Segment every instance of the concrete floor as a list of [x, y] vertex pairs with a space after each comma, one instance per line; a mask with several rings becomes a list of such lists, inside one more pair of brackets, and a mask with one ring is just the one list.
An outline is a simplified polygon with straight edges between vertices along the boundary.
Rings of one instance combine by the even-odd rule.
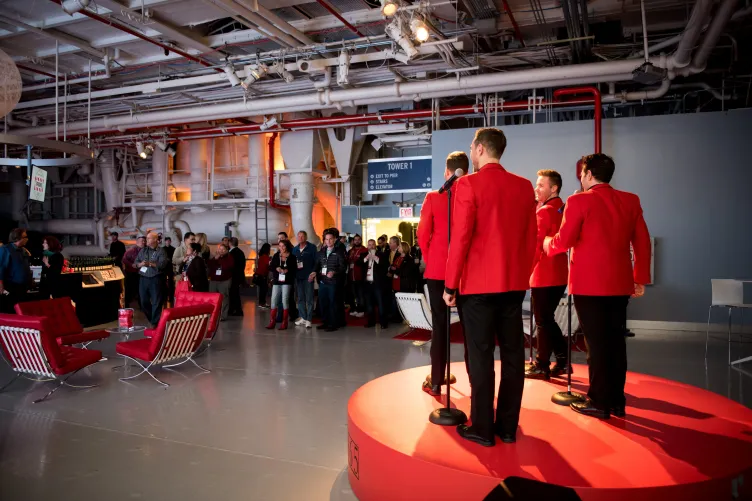
[[[0, 395], [0, 500], [157, 500], [262, 500], [351, 501], [355, 499], [347, 483], [346, 407], [349, 396], [362, 384], [384, 374], [429, 363], [429, 346], [391, 339], [403, 329], [397, 327], [384, 331], [355, 327], [331, 333], [295, 328], [285, 331], [267, 331], [262, 325], [268, 315], [247, 301], [245, 318], [225, 321], [210, 352], [200, 362], [213, 372], [205, 375], [192, 366], [181, 366], [176, 372], [160, 371], [160, 378], [172, 385], [165, 390], [146, 375], [125, 384], [113, 368], [123, 362], [114, 355], [115, 338], [102, 343], [101, 349], [112, 358], [76, 375], [74, 384], [98, 383], [100, 387], [88, 390], [59, 389], [48, 401], [31, 404], [50, 389], [46, 384], [17, 381]], [[708, 365], [704, 360], [704, 333], [636, 331], [637, 337], [628, 341], [630, 370], [652, 374], [699, 386], [752, 406], [752, 376], [728, 367], [724, 335], [712, 335]], [[734, 357], [752, 353], [749, 336], [745, 345], [734, 345]], [[4, 362], [0, 371], [0, 386], [12, 375]], [[584, 354], [576, 353], [575, 362], [584, 363]], [[452, 359], [461, 360], [461, 352], [456, 349]]]

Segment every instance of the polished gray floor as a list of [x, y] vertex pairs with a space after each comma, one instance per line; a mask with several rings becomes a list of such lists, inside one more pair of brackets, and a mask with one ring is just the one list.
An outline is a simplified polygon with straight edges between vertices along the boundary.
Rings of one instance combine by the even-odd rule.
[[[102, 343], [101, 349], [112, 358], [76, 375], [78, 384], [97, 383], [101, 386], [86, 391], [63, 388], [42, 404], [31, 403], [48, 391], [49, 385], [17, 381], [0, 395], [0, 500], [157, 500], [259, 500], [354, 501], [347, 482], [346, 407], [349, 396], [363, 383], [390, 372], [428, 364], [428, 345], [391, 339], [403, 329], [395, 327], [385, 331], [352, 327], [332, 334], [294, 327], [287, 331], [267, 331], [262, 324], [267, 315], [248, 301], [245, 318], [225, 321], [211, 351], [200, 362], [213, 372], [204, 374], [190, 365], [158, 373], [171, 386], [165, 390], [146, 375], [127, 384], [118, 380], [122, 373], [112, 369], [123, 362], [114, 355], [115, 338]], [[637, 337], [628, 341], [630, 370], [657, 375], [699, 386], [752, 406], [752, 377], [728, 367], [724, 335], [712, 334], [709, 363], [704, 362], [704, 333], [636, 331]], [[734, 344], [734, 357], [752, 353], [749, 336], [743, 344]], [[13, 375], [2, 363], [0, 385]], [[575, 361], [584, 362], [584, 354], [576, 353]], [[452, 358], [462, 359], [457, 349]]]

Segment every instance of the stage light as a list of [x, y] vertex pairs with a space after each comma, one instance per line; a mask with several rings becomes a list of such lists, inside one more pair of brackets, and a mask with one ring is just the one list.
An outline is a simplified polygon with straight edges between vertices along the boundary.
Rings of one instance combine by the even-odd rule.
[[244, 89], [248, 89], [251, 85], [265, 76], [268, 72], [268, 68], [263, 64], [253, 68], [248, 69], [248, 75], [244, 81], [241, 84]]
[[90, 0], [65, 0], [61, 5], [63, 11], [68, 14], [71, 15], [80, 11], [89, 6]]
[[225, 72], [230, 83], [234, 87], [241, 83], [240, 78], [236, 74], [235, 68], [229, 61], [224, 67], [224, 72]]
[[272, 127], [276, 126], [278, 122], [277, 121], [276, 117], [272, 117], [269, 119], [265, 119], [261, 126], [260, 125], [260, 130], [264, 131]]
[[155, 143], [158, 148], [162, 151], [167, 153], [170, 157], [174, 157], [176, 154], [176, 143], [169, 144], [165, 141], [156, 141]]
[[147, 155], [145, 151], [143, 142], [139, 141], [137, 142], [136, 143], [136, 147], [138, 155], [143, 159], [147, 159]]
[[381, 10], [382, 14], [387, 17], [391, 17], [395, 15], [398, 9], [398, 3], [394, 0], [381, 0], [381, 6], [382, 4]]
[[395, 57], [405, 63], [418, 55], [418, 51], [410, 39], [409, 35], [404, 28], [400, 17], [395, 17], [393, 21], [385, 27], [385, 33], [398, 44], [404, 52], [406, 58], [398, 58], [399, 54], [395, 54]]
[[427, 25], [421, 20], [415, 17], [411, 22], [410, 26], [413, 35], [416, 40], [422, 43], [428, 40], [430, 35]]

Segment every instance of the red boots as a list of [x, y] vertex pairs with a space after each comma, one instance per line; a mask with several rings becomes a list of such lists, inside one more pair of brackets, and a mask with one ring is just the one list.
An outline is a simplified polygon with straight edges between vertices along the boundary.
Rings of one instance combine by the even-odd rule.
[[277, 308], [275, 308], [271, 310], [270, 315], [270, 321], [268, 325], [265, 327], [268, 329], [274, 329], [276, 325], [277, 312]]
[[280, 325], [280, 330], [284, 330], [288, 328], [289, 314], [289, 310], [285, 309], [284, 311], [283, 309], [283, 320], [281, 326]]

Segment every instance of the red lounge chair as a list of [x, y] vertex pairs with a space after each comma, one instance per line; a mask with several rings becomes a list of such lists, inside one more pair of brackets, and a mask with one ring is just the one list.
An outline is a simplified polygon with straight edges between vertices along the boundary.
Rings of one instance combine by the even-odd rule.
[[97, 350], [89, 350], [60, 345], [57, 337], [49, 327], [50, 321], [45, 317], [14, 315], [0, 315], [0, 347], [5, 358], [13, 370], [17, 373], [15, 377], [0, 389], [1, 392], [20, 376], [36, 381], [46, 381], [55, 380], [59, 383], [43, 397], [33, 402], [37, 403], [46, 399], [62, 385], [78, 388], [91, 388], [98, 385], [80, 386], [68, 384], [68, 379], [83, 368], [93, 365], [102, 358], [102, 352]]
[[[210, 372], [195, 362], [193, 358], [205, 339], [213, 307], [207, 304], [193, 306], [179, 307], [163, 310], [159, 323], [152, 333], [151, 337], [117, 343], [116, 348], [117, 353], [137, 363], [143, 370], [137, 374], [119, 379], [123, 381], [135, 378], [146, 372], [156, 381], [166, 387], [170, 385], [160, 380], [149, 370], [153, 367], [161, 365], [166, 368], [175, 367], [189, 361], [205, 372]], [[169, 365], [164, 364], [177, 361]]]
[[[196, 355], [201, 354], [208, 349], [213, 339], [217, 332], [220, 320], [223, 297], [220, 293], [211, 293], [197, 292], [186, 290], [176, 297], [176, 303], [175, 307], [181, 307], [208, 304], [213, 307], [208, 329], [205, 337], [206, 341]], [[144, 332], [146, 337], [153, 337], [154, 333], [157, 329], [148, 329]]]
[[45, 317], [49, 319], [48, 326], [60, 345], [72, 345], [81, 343], [86, 347], [90, 342], [106, 339], [110, 334], [103, 330], [85, 332], [78, 319], [70, 298], [57, 298], [53, 299], [25, 302], [15, 304], [15, 312], [20, 315]]

